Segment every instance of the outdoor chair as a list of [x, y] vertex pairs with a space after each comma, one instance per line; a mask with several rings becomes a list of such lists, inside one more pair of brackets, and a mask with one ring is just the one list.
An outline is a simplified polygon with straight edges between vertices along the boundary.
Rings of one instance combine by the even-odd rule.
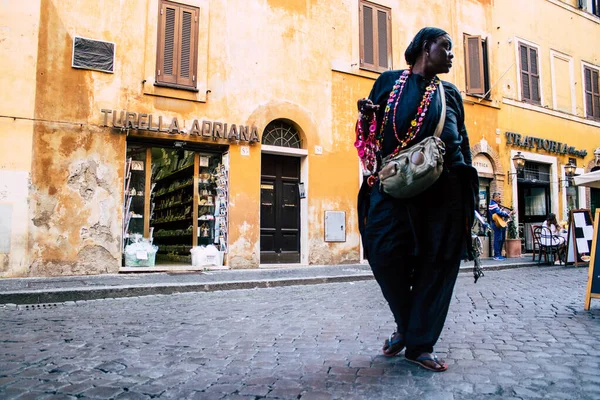
[[560, 243], [562, 243], [561, 238], [557, 235], [553, 235], [549, 228], [541, 226], [536, 226], [533, 228], [534, 250], [534, 256], [533, 260], [535, 260], [535, 250], [537, 245], [537, 251], [539, 255], [538, 263], [541, 263], [542, 254], [547, 265], [551, 261], [553, 264], [557, 259], [562, 266], [561, 253], [561, 247]]
[[541, 257], [540, 251], [539, 249], [540, 245], [540, 241], [536, 239], [535, 230], [537, 228], [541, 228], [541, 225], [532, 225], [530, 226], [532, 241], [532, 246], [533, 254], [532, 261], [536, 261], [536, 252]]

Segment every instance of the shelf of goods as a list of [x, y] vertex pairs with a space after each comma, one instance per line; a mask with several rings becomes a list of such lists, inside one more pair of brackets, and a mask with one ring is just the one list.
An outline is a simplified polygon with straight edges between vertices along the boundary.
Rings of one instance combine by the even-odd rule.
[[157, 258], [162, 261], [183, 262], [190, 262], [190, 250], [192, 246], [194, 189], [193, 184], [193, 163], [171, 172], [164, 172], [165, 168], [159, 171], [154, 180], [155, 190], [152, 194], [152, 200], [151, 225], [153, 229], [154, 244], [158, 246]]

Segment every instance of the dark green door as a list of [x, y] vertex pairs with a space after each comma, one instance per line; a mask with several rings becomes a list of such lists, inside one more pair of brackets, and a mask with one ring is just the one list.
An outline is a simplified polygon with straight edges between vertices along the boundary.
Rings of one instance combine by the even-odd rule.
[[300, 175], [300, 158], [263, 154], [261, 170], [261, 231], [260, 242], [261, 254], [260, 263], [300, 263], [300, 208], [298, 186]]

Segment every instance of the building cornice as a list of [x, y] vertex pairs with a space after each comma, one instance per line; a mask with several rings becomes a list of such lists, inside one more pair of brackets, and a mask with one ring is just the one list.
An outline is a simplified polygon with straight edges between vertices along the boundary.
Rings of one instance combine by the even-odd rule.
[[546, 0], [549, 2], [564, 9], [580, 16], [589, 20], [594, 23], [599, 24], [600, 24], [600, 18], [597, 17], [585, 11], [583, 11], [577, 8], [563, 2], [559, 0]]
[[505, 104], [528, 110], [537, 112], [572, 121], [595, 127], [600, 128], [600, 122], [594, 121], [577, 116], [550, 109], [536, 105], [531, 104], [508, 98], [503, 98], [502, 102]]

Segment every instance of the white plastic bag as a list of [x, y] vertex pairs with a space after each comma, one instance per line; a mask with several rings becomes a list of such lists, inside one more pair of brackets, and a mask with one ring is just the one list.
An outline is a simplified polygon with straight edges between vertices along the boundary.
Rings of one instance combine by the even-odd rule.
[[195, 246], [197, 247], [193, 247], [190, 251], [192, 256], [192, 266], [198, 267], [201, 266], [205, 265], [206, 261], [205, 252], [205, 247], [203, 246]]
[[125, 247], [125, 267], [153, 267], [155, 264], [155, 258], [158, 248], [158, 247], [151, 244], [150, 240], [144, 238], [140, 235], [132, 235], [131, 240], [133, 241]]

